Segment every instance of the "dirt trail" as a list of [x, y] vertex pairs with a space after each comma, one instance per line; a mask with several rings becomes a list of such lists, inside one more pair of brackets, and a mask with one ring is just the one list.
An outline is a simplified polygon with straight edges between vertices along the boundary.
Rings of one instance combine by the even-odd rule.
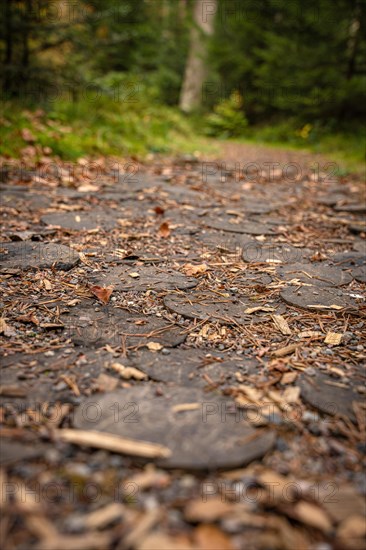
[[13, 165], [1, 186], [3, 241], [0, 245], [2, 305], [0, 324], [3, 353], [1, 376], [1, 483], [4, 514], [0, 524], [4, 549], [198, 549], [256, 549], [364, 548], [365, 356], [365, 204], [361, 182], [354, 177], [338, 178], [324, 159], [296, 152], [234, 144], [223, 145], [222, 161], [189, 157], [147, 162], [99, 160], [99, 165], [83, 160], [73, 166], [55, 160], [24, 171]]

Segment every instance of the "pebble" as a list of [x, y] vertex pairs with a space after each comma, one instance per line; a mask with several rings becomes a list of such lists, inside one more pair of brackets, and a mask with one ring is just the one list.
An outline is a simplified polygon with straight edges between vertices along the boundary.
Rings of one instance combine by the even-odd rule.
[[55, 391], [61, 391], [67, 388], [68, 387], [66, 383], [64, 381], [60, 381], [54, 388]]
[[169, 355], [171, 353], [169, 349], [165, 348], [164, 347], [161, 351], [161, 354], [167, 356], [165, 355]]
[[359, 350], [360, 352], [364, 350], [364, 346], [360, 344], [359, 345], [358, 344], [356, 348], [358, 352]]
[[302, 416], [302, 420], [305, 422], [316, 422], [319, 420], [319, 416], [317, 413], [310, 411], [304, 411], [303, 415]]
[[51, 350], [50, 350], [44, 353], [45, 358], [46, 357], [53, 357], [55, 354], [55, 352]]

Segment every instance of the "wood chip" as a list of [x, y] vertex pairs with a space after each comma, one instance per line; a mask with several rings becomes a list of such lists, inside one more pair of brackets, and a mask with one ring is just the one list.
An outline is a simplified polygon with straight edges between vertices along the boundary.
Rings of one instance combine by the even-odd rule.
[[171, 455], [171, 451], [167, 447], [157, 444], [144, 441], [138, 441], [96, 431], [88, 431], [72, 429], [62, 429], [54, 432], [56, 438], [73, 444], [108, 450], [112, 452], [134, 456], [139, 456], [147, 458], [166, 458]]
[[325, 338], [324, 343], [335, 346], [340, 344], [342, 339], [342, 333], [328, 332]]
[[276, 327], [283, 335], [290, 335], [293, 333], [292, 332], [286, 320], [283, 316], [275, 314], [271, 316]]
[[249, 314], [253, 313], [258, 311], [271, 312], [275, 310], [275, 308], [267, 306], [258, 306], [254, 307], [248, 308], [244, 310], [244, 313]]
[[298, 345], [296, 344], [291, 344], [289, 345], [279, 349], [272, 352], [272, 355], [276, 357], [281, 357], [294, 353], [298, 347]]
[[120, 503], [116, 502], [112, 502], [104, 507], [94, 511], [87, 515], [84, 519], [84, 525], [89, 529], [102, 529], [106, 527], [110, 524], [118, 519], [122, 518], [125, 511], [125, 507]]
[[185, 404], [181, 404], [173, 406], [171, 410], [174, 412], [182, 412], [196, 410], [198, 409], [203, 405], [199, 403], [183, 403]]
[[145, 380], [148, 378], [147, 375], [138, 369], [134, 367], [126, 367], [123, 365], [119, 363], [112, 363], [109, 368], [113, 370], [119, 374], [121, 378], [128, 380], [130, 379], [141, 380]]
[[309, 502], [304, 501], [300, 501], [293, 506], [293, 512], [294, 516], [299, 521], [309, 526], [314, 527], [326, 533], [330, 532], [332, 529], [332, 523], [325, 511], [318, 506]]

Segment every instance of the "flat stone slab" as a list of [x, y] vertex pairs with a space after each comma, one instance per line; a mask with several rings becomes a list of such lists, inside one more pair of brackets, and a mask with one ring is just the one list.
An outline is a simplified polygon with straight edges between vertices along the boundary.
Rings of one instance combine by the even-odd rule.
[[143, 346], [150, 342], [156, 342], [166, 347], [174, 347], [186, 340], [186, 335], [181, 328], [170, 324], [166, 321], [154, 316], [140, 315], [112, 306], [103, 306], [99, 307], [89, 302], [85, 302], [73, 308], [67, 313], [63, 313], [60, 317], [61, 322], [65, 325], [66, 334], [75, 344], [90, 347], [100, 347], [107, 344], [119, 347], [124, 345], [128, 347]]
[[77, 265], [80, 260], [77, 252], [66, 246], [55, 243], [34, 242], [28, 241], [20, 241], [8, 243], [0, 243], [0, 259], [1, 267], [6, 269], [10, 268], [29, 269], [41, 269], [53, 267], [60, 270], [68, 270]]
[[324, 287], [335, 287], [348, 284], [352, 281], [353, 277], [347, 272], [338, 267], [322, 262], [313, 263], [293, 264], [282, 266], [283, 265], [277, 267], [276, 272], [277, 276], [283, 280], [288, 281], [296, 279], [304, 283]]
[[256, 360], [233, 357], [229, 357], [224, 354], [219, 354], [211, 350], [197, 349], [186, 349], [176, 348], [171, 350], [169, 354], [153, 353], [147, 351], [143, 351], [135, 356], [130, 356], [130, 360], [132, 364], [147, 374], [152, 380], [180, 386], [195, 387], [207, 387], [211, 384], [219, 386], [236, 383], [235, 373], [239, 373], [244, 376], [250, 374], [258, 373], [262, 367]]
[[241, 221], [238, 224], [236, 218], [224, 220], [205, 220], [204, 224], [208, 227], [226, 232], [238, 233], [242, 234], [261, 235], [268, 235], [276, 233], [272, 228], [265, 224], [259, 222], [251, 221]]
[[344, 211], [345, 212], [349, 212], [357, 214], [362, 214], [366, 213], [366, 207], [362, 202], [360, 203], [351, 203], [339, 205], [333, 207], [335, 211], [340, 212]]
[[45, 215], [41, 217], [41, 220], [44, 224], [59, 227], [63, 229], [75, 231], [79, 230], [82, 231], [86, 231], [99, 228], [106, 229], [111, 229], [116, 226], [116, 222], [113, 218], [116, 214], [108, 214], [108, 212], [92, 212], [77, 211], [73, 212], [56, 212]]
[[335, 254], [330, 258], [332, 262], [342, 268], [353, 268], [351, 267], [366, 265], [366, 258], [365, 251], [360, 251], [356, 250], [356, 251], [343, 252]]
[[357, 281], [362, 283], [366, 283], [366, 265], [364, 265], [356, 268], [351, 271], [352, 275]]
[[158, 290], [188, 289], [197, 286], [197, 280], [192, 277], [188, 277], [178, 272], [166, 267], [157, 268], [152, 266], [120, 266], [111, 268], [106, 272], [98, 273], [90, 279], [97, 285], [113, 285], [116, 290], [123, 291], [144, 291], [149, 289]]
[[42, 456], [45, 451], [45, 446], [41, 445], [39, 441], [35, 444], [20, 442], [4, 438], [2, 438], [1, 442], [0, 465], [8, 465], [13, 464], [19, 462], [23, 460], [28, 460]]
[[363, 396], [350, 386], [343, 384], [344, 388], [338, 385], [343, 383], [330, 376], [318, 372], [315, 377], [309, 377], [304, 374], [299, 378], [298, 384], [300, 388], [302, 398], [313, 407], [322, 412], [333, 416], [338, 415], [344, 416], [356, 423], [356, 418], [354, 410], [354, 403], [364, 403]]
[[242, 256], [244, 261], [250, 263], [272, 263], [277, 264], [281, 263], [286, 264], [300, 262], [304, 261], [304, 259], [309, 253], [309, 251], [305, 249], [295, 247], [289, 244], [281, 243], [260, 243], [256, 241], [253, 241], [245, 245]]
[[252, 239], [250, 237], [243, 234], [238, 234], [229, 232], [215, 231], [206, 231], [201, 233], [196, 236], [197, 240], [201, 242], [203, 247], [208, 247], [216, 249], [219, 251], [230, 253], [238, 253], [243, 250], [243, 247], [247, 244], [252, 242]]
[[358, 304], [354, 298], [344, 292], [330, 288], [311, 287], [302, 286], [301, 288], [291, 287], [285, 289], [280, 293], [280, 297], [287, 303], [294, 306], [314, 311], [329, 310], [336, 312], [345, 308], [358, 309]]
[[261, 305], [241, 296], [240, 300], [232, 297], [222, 297], [215, 293], [208, 291], [195, 291], [185, 294], [167, 294], [164, 299], [164, 304], [168, 309], [189, 319], [209, 320], [213, 322], [218, 321], [223, 325], [248, 324], [262, 322], [266, 321], [270, 317], [264, 312], [256, 315], [244, 313], [247, 308], [250, 308]]
[[76, 411], [74, 418], [74, 426], [79, 429], [101, 431], [140, 441], [146, 441], [166, 446], [172, 452], [170, 457], [156, 460], [159, 467], [195, 470], [229, 469], [242, 466], [260, 458], [273, 447], [276, 435], [270, 431], [256, 431], [245, 421], [242, 412], [235, 409], [232, 401], [196, 388], [177, 387], [158, 396], [154, 387], [149, 386], [137, 387], [138, 386], [100, 396], [94, 395], [83, 403]]

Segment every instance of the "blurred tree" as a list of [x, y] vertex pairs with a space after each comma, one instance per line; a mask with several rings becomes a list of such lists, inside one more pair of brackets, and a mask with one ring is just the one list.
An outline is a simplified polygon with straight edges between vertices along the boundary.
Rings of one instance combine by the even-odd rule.
[[203, 86], [208, 73], [207, 67], [208, 59], [208, 47], [207, 38], [213, 34], [214, 26], [214, 19], [217, 8], [217, 0], [195, 0], [193, 14], [193, 23], [190, 36], [190, 47], [180, 99], [180, 108], [185, 112], [189, 113], [201, 107], [202, 103]]

